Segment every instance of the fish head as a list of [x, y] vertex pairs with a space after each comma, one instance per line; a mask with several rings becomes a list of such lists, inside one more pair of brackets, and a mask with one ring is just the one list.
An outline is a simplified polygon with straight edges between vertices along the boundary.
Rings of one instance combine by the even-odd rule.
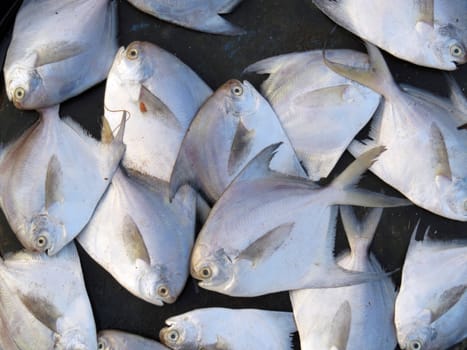
[[121, 337], [115, 336], [110, 332], [102, 331], [104, 332], [99, 332], [97, 339], [97, 349], [100, 350], [111, 350], [126, 349], [127, 347], [123, 340], [122, 341]]
[[432, 341], [436, 338], [437, 334], [436, 330], [428, 325], [424, 325], [411, 330], [405, 337], [401, 337], [402, 341], [399, 342], [401, 349], [408, 350], [429, 350], [433, 349]]
[[216, 93], [222, 95], [224, 100], [225, 108], [229, 115], [232, 115], [236, 117], [247, 116], [255, 113], [258, 108], [259, 102], [258, 93], [252, 85], [247, 81], [241, 82], [235, 79], [231, 79], [221, 86]]
[[433, 45], [425, 57], [429, 61], [433, 61], [433, 66], [449, 70], [455, 70], [457, 66], [466, 63], [467, 61], [466, 43], [461, 40], [455, 29], [451, 24], [438, 28], [438, 33], [437, 40], [434, 41]]
[[133, 84], [140, 84], [153, 75], [153, 66], [147, 56], [144, 42], [135, 41], [128, 45], [126, 49], [121, 46], [116, 55], [111, 69], [111, 73], [118, 77], [121, 82], [125, 82]]
[[[147, 266], [139, 267], [138, 270], [143, 271], [140, 275], [138, 284], [140, 293], [147, 301], [159, 306], [161, 306], [165, 303], [172, 304], [177, 298], [179, 294], [175, 292], [175, 288], [170, 283], [171, 279], [168, 277], [167, 268], [162, 265], [158, 265], [154, 266]], [[148, 265], [140, 260], [137, 263], [146, 265]]]
[[191, 274], [193, 278], [200, 280], [199, 285], [204, 288], [209, 289], [224, 285], [230, 282], [234, 275], [232, 260], [222, 248], [212, 252], [208, 246], [204, 244], [196, 244], [193, 250], [191, 260]]
[[44, 252], [51, 256], [59, 252], [65, 245], [69, 243], [67, 232], [64, 225], [54, 220], [45, 213], [41, 213], [41, 214], [34, 216], [29, 227], [29, 231], [27, 235], [28, 239], [20, 239], [22, 244], [28, 249], [33, 251]]
[[8, 98], [18, 109], [35, 109], [39, 106], [42, 106], [45, 102], [47, 97], [42, 78], [35, 68], [16, 67], [5, 77], [6, 85], [6, 90]]
[[448, 217], [458, 220], [463, 221], [467, 221], [467, 179], [459, 179], [447, 180], [442, 177], [439, 179], [437, 179], [437, 185], [440, 189], [442, 194], [441, 207], [441, 211]]
[[202, 326], [193, 318], [188, 314], [184, 314], [178, 316], [172, 317], [166, 320], [167, 327], [162, 328], [159, 334], [160, 341], [165, 345], [174, 350], [185, 349], [199, 349], [202, 344], [200, 344], [202, 337]]

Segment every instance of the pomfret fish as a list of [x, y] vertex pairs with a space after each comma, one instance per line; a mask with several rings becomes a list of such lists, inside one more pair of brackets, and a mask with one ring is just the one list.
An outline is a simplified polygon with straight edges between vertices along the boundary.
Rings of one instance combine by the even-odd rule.
[[257, 349], [280, 350], [292, 349], [291, 333], [295, 332], [296, 328], [293, 318], [293, 314], [289, 312], [284, 312], [250, 309], [205, 308], [193, 310], [184, 314], [172, 317], [166, 320], [167, 326], [160, 331], [160, 338], [163, 343], [172, 349], [177, 350], [206, 349], [218, 349], [241, 350]]
[[8, 97], [19, 109], [39, 109], [58, 104], [78, 94], [105, 79], [109, 70], [117, 48], [117, 2], [113, 0], [24, 0], [16, 18], [12, 40], [8, 49], [4, 69], [5, 83]]
[[[397, 343], [394, 324], [394, 316], [395, 288], [389, 276], [380, 280], [347, 287], [324, 289], [307, 289], [291, 291], [290, 296], [300, 338], [300, 345], [302, 350], [328, 349], [351, 350], [369, 349], [394, 350]], [[341, 215], [351, 250], [340, 255], [337, 259], [339, 266], [351, 271], [378, 273], [384, 273], [375, 256], [367, 254], [383, 209], [373, 209], [362, 223], [358, 221], [351, 207], [340, 207]]]
[[419, 65], [446, 70], [455, 70], [458, 64], [467, 63], [467, 28], [465, 24], [465, 15], [467, 11], [467, 2], [463, 0], [397, 0], [389, 2], [385, 0], [375, 0], [370, 2], [365, 0], [340, 0], [336, 1], [322, 0], [313, 0], [314, 4], [328, 16], [337, 23], [355, 34], [387, 51], [395, 56]]
[[372, 120], [370, 138], [363, 141], [353, 141], [348, 150], [356, 157], [367, 150], [382, 144], [388, 149], [370, 169], [374, 173], [384, 181], [395, 188], [417, 205], [434, 213], [451, 219], [463, 221], [467, 221], [467, 133], [463, 130], [458, 129], [460, 122], [459, 115], [463, 112], [452, 112], [458, 108], [459, 102], [451, 103], [449, 107], [427, 93], [423, 95], [418, 89], [416, 93], [401, 90], [393, 80], [390, 72], [379, 50], [370, 44], [367, 45], [371, 63], [371, 68], [367, 70], [348, 66], [326, 60], [329, 67], [338, 73], [368, 86], [384, 95], [384, 101]]
[[190, 68], [173, 55], [151, 43], [137, 41], [130, 44], [125, 50], [122, 46], [116, 55], [106, 83], [105, 100], [105, 115], [114, 133], [118, 131], [121, 119], [121, 110], [125, 110], [130, 114], [125, 126], [124, 142], [127, 146], [123, 161], [125, 167], [160, 179], [165, 181], [169, 181], [176, 158], [185, 133], [192, 119], [203, 102], [211, 95], [212, 91]]
[[396, 299], [395, 308], [395, 322], [399, 344], [402, 349], [413, 350], [426, 350], [447, 349], [467, 337], [467, 292], [467, 240], [448, 242], [436, 241], [429, 238], [427, 228], [423, 242], [415, 239], [419, 224], [416, 224], [404, 263], [400, 290]]
[[57, 106], [40, 111], [40, 118], [16, 140], [0, 150], [0, 205], [13, 231], [26, 249], [46, 252], [50, 255], [55, 254], [78, 234], [88, 222], [99, 200], [107, 187], [124, 152], [121, 135], [110, 143], [106, 144], [99, 142], [91, 137], [77, 124], [70, 119], [60, 120]]
[[167, 350], [168, 348], [161, 344], [155, 341], [136, 335], [116, 330], [106, 330], [98, 332], [98, 350]]
[[265, 147], [276, 142], [284, 143], [270, 166], [275, 170], [288, 174], [306, 176], [298, 160], [288, 138], [283, 129], [279, 120], [269, 104], [248, 81], [229, 80], [218, 89], [202, 106], [193, 120], [183, 140], [174, 168], [171, 178], [171, 194], [175, 193], [180, 186], [187, 183], [199, 191], [211, 203], [215, 202], [226, 188], [252, 158]]
[[50, 257], [42, 253], [31, 253], [24, 251], [11, 255], [0, 261], [0, 322], [3, 326], [0, 332], [0, 347], [4, 350], [48, 349], [77, 350], [97, 349], [96, 330], [91, 307], [85, 287], [78, 255], [74, 243], [70, 243], [55, 256]]
[[167, 197], [168, 184], [163, 182], [146, 183], [137, 178], [128, 176], [122, 168], [116, 172], [106, 193], [100, 202], [90, 222], [77, 238], [78, 241], [92, 258], [110, 273], [118, 282], [134, 295], [150, 303], [161, 306], [165, 303], [173, 303], [181, 292], [189, 274], [189, 258], [194, 239], [195, 219], [195, 192], [187, 186], [181, 189], [170, 203]]
[[270, 170], [268, 165], [278, 144], [265, 148], [242, 172], [228, 188], [214, 206], [195, 243], [191, 259], [191, 275], [202, 282], [198, 284], [206, 289], [233, 296], [256, 296], [281, 291], [306, 288], [324, 288], [351, 285], [382, 277], [378, 274], [348, 271], [338, 266], [333, 257], [337, 208], [335, 204], [374, 206], [393, 206], [406, 205], [408, 201], [354, 188], [360, 176], [382, 151], [382, 147], [373, 149], [362, 155], [328, 186], [323, 188], [306, 179], [285, 175]]
[[[380, 101], [380, 96], [368, 88], [335, 73], [324, 64], [321, 51], [309, 51], [298, 53], [292, 53], [264, 59], [246, 68], [245, 72], [255, 72], [259, 74], [269, 74], [268, 78], [262, 84], [262, 93], [268, 100], [276, 113], [296, 152], [299, 159], [306, 169], [310, 179], [316, 181], [323, 177], [327, 177], [349, 144], [362, 127], [369, 121]], [[365, 67], [368, 63], [368, 57], [364, 54], [350, 50], [328, 50], [327, 54], [333, 61], [346, 62], [352, 62], [352, 65]]]
[[127, 0], [134, 6], [142, 11], [160, 19], [188, 28], [207, 33], [229, 35], [236, 35], [243, 34], [244, 30], [233, 25], [218, 15], [230, 13], [242, 0], [182, 0], [178, 1], [156, 0]]

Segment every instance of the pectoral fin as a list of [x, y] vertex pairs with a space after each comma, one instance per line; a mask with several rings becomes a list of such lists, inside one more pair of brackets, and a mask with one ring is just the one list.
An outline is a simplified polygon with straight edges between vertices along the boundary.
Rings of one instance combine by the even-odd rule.
[[438, 301], [436, 306], [431, 309], [432, 313], [431, 322], [435, 321], [441, 317], [455, 305], [461, 298], [467, 289], [467, 285], [459, 285], [447, 290], [441, 294]]
[[331, 106], [337, 104], [344, 99], [344, 96], [347, 89], [352, 88], [348, 85], [343, 85], [332, 86], [310, 91], [304, 94], [298, 96], [294, 99], [293, 103], [301, 108], [315, 108], [319, 106]]
[[415, 0], [414, 2], [415, 10], [418, 11], [418, 15], [417, 22], [423, 22], [431, 26], [435, 25], [434, 24], [434, 0]]
[[451, 170], [449, 162], [449, 158], [443, 135], [438, 127], [435, 123], [432, 123], [430, 130], [431, 143], [432, 151], [432, 162], [434, 170], [434, 174], [436, 178], [441, 177], [451, 180], [452, 176]]
[[122, 235], [125, 246], [126, 251], [131, 260], [135, 262], [139, 259], [145, 262], [150, 266], [150, 259], [148, 251], [143, 238], [139, 229], [133, 219], [127, 214], [124, 219], [122, 230]]
[[139, 99], [138, 99], [140, 111], [144, 114], [161, 120], [169, 126], [176, 129], [182, 129], [181, 125], [177, 118], [166, 104], [153, 94], [142, 84], [140, 91]]
[[35, 296], [29, 295], [21, 295], [20, 293], [19, 298], [23, 304], [34, 317], [53, 332], [57, 332], [57, 321], [61, 316], [58, 310], [51, 304], [46, 300]]
[[228, 162], [228, 171], [231, 176], [238, 172], [241, 168], [251, 151], [253, 138], [254, 136], [254, 131], [249, 131], [244, 125], [241, 120], [238, 124], [233, 140], [231, 147], [230, 154]]
[[76, 56], [85, 51], [84, 47], [78, 43], [71, 43], [63, 41], [58, 42], [52, 42], [45, 45], [37, 49], [37, 56], [35, 64], [35, 67], [43, 66], [44, 65], [65, 60], [72, 57]]
[[61, 164], [55, 154], [50, 159], [48, 165], [46, 176], [45, 187], [45, 208], [48, 209], [52, 205], [57, 202], [61, 202], [64, 200], [62, 190], [62, 180], [63, 172], [62, 174]]
[[341, 304], [334, 317], [331, 326], [330, 333], [329, 331], [330, 347], [331, 349], [342, 350], [346, 349], [349, 337], [351, 324], [351, 308], [349, 303], [350, 302], [346, 301]]

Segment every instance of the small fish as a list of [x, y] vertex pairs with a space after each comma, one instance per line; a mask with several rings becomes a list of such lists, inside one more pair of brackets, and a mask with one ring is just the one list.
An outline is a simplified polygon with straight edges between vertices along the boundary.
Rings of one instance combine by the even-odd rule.
[[369, 2], [365, 0], [339, 0], [335, 1], [323, 0], [313, 0], [314, 4], [330, 18], [348, 30], [397, 57], [419, 65], [446, 70], [455, 70], [459, 64], [467, 63], [467, 27], [465, 23], [465, 15], [467, 11], [467, 2], [463, 0], [397, 0], [389, 2], [384, 0], [376, 0]]
[[129, 116], [125, 125], [124, 142], [127, 146], [123, 161], [125, 167], [157, 178], [168, 182], [183, 138], [190, 123], [202, 103], [211, 95], [212, 91], [190, 68], [173, 55], [151, 43], [134, 41], [126, 49], [121, 47], [117, 53], [107, 79], [105, 94], [105, 115], [115, 133], [119, 130], [122, 110], [127, 111]]
[[17, 139], [0, 150], [0, 205], [14, 233], [26, 249], [43, 252], [53, 256], [76, 236], [88, 222], [99, 200], [105, 191], [119, 163], [124, 151], [121, 134], [114, 140], [106, 145], [90, 137], [78, 124], [68, 118], [61, 120], [58, 112], [59, 106], [40, 110], [40, 118]]
[[[415, 204], [434, 213], [453, 220], [467, 221], [467, 133], [463, 130], [458, 129], [460, 122], [461, 102], [455, 100], [448, 105], [446, 101], [415, 89], [402, 90], [394, 81], [381, 53], [375, 46], [367, 43], [371, 66], [368, 70], [332, 62], [326, 59], [326, 64], [336, 72], [368, 86], [384, 96], [384, 101], [373, 118], [369, 138], [362, 141], [353, 141], [348, 148], [353, 156], [358, 156], [367, 150], [379, 145], [383, 145], [388, 149], [370, 169], [374, 173], [384, 181], [398, 190]], [[466, 100], [455, 92], [456, 98]]]
[[249, 164], [228, 188], [214, 206], [195, 243], [191, 259], [191, 275], [202, 282], [198, 283], [203, 288], [232, 296], [256, 296], [275, 292], [307, 288], [326, 288], [351, 285], [381, 278], [381, 273], [356, 272], [343, 269], [336, 264], [333, 255], [337, 209], [336, 204], [359, 205], [374, 207], [407, 205], [407, 200], [390, 197], [353, 187], [360, 176], [385, 149], [380, 147], [371, 150], [361, 156], [327, 187], [321, 187], [306, 179], [283, 174], [270, 170], [268, 164], [279, 144], [275, 144], [266, 148], [256, 157]]
[[31, 253], [22, 251], [6, 257], [0, 260], [0, 323], [2, 327], [0, 331], [0, 348], [5, 350], [30, 349], [75, 349], [84, 350], [97, 348], [95, 324], [90, 303], [87, 295], [78, 255], [74, 243], [70, 243], [55, 256], [50, 257], [42, 253]]
[[[269, 74], [268, 78], [262, 84], [262, 93], [267, 98], [277, 115], [309, 177], [314, 181], [327, 177], [349, 144], [365, 124], [369, 121], [380, 101], [380, 95], [367, 88], [335, 73], [324, 64], [321, 51], [310, 51], [298, 53], [291, 53], [265, 59], [255, 63], [246, 68], [244, 72], [255, 72], [259, 74]], [[368, 63], [368, 57], [364, 54], [350, 50], [329, 50], [325, 53], [334, 61], [353, 63], [351, 65], [365, 67]]]
[[77, 238], [80, 244], [92, 258], [111, 274], [118, 282], [134, 295], [150, 303], [161, 306], [165, 303], [173, 303], [181, 292], [189, 275], [189, 258], [194, 239], [195, 221], [195, 192], [186, 186], [179, 191], [172, 202], [167, 199], [168, 183], [149, 181], [140, 177], [128, 176], [123, 169], [118, 168], [107, 191], [97, 207], [91, 220]]
[[[394, 324], [394, 317], [395, 287], [389, 276], [384, 279], [352, 286], [328, 289], [307, 289], [291, 291], [290, 296], [300, 338], [300, 346], [302, 350], [327, 349], [351, 350], [368, 349], [394, 350], [397, 343]], [[352, 209], [344, 206], [340, 208], [341, 215], [351, 250], [340, 255], [337, 259], [339, 266], [351, 271], [375, 273], [384, 273], [374, 255], [367, 253], [382, 213], [382, 209], [373, 209], [362, 223], [358, 221]]]
[[155, 341], [136, 335], [116, 330], [103, 330], [98, 333], [98, 342], [97, 349], [100, 350], [167, 350], [168, 348], [161, 344]]
[[161, 329], [159, 337], [164, 344], [174, 350], [208, 349], [231, 350], [263, 349], [274, 350], [281, 350], [292, 349], [292, 342], [291, 333], [295, 332], [296, 328], [292, 313], [265, 310], [249, 309], [206, 308], [194, 310], [165, 320], [168, 327]]
[[127, 0], [134, 6], [140, 10], [155, 17], [184, 27], [203, 32], [215, 34], [230, 35], [236, 35], [245, 34], [244, 30], [233, 25], [218, 15], [230, 13], [243, 0], [212, 0], [208, 1], [202, 0], [185, 0], [177, 1], [155, 0]]
[[229, 80], [218, 89], [202, 106], [193, 120], [183, 140], [170, 180], [171, 194], [175, 194], [180, 185], [189, 184], [203, 195], [209, 203], [215, 202], [226, 188], [252, 158], [265, 147], [276, 142], [283, 142], [283, 146], [272, 162], [272, 168], [285, 173], [302, 176], [306, 175], [297, 158], [288, 138], [283, 129], [279, 120], [269, 104], [255, 89], [248, 81]]
[[419, 223], [417, 223], [408, 249], [403, 268], [401, 286], [395, 303], [395, 322], [399, 344], [402, 349], [413, 350], [427, 350], [446, 349], [467, 338], [467, 292], [467, 240], [448, 242], [436, 241], [429, 238], [428, 234], [429, 228], [426, 229], [423, 241], [415, 241]]
[[40, 109], [58, 104], [80, 93], [105, 79], [109, 70], [117, 48], [117, 2], [113, 0], [63, 0], [58, 2], [54, 0], [24, 0], [16, 18], [12, 40], [8, 49], [4, 67], [4, 75], [8, 98], [20, 109]]

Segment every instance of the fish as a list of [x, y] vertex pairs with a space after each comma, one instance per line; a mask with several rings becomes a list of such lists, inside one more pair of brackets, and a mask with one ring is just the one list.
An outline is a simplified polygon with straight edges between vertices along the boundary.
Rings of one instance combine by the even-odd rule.
[[121, 47], [116, 54], [106, 82], [104, 103], [105, 107], [104, 114], [113, 132], [117, 134], [120, 128], [121, 114], [122, 110], [126, 111], [129, 116], [125, 124], [125, 131], [123, 140], [127, 147], [122, 163], [124, 167], [168, 182], [170, 178], [181, 143], [191, 121], [199, 108], [211, 94], [212, 90], [194, 71], [173, 55], [152, 43], [136, 41], [129, 44], [126, 48]]
[[276, 142], [283, 142], [283, 145], [271, 164], [273, 169], [292, 175], [306, 176], [288, 138], [271, 106], [249, 82], [231, 79], [218, 88], [206, 101], [195, 116], [182, 142], [170, 180], [170, 192], [172, 196], [182, 184], [188, 184], [200, 193], [210, 205], [217, 201], [226, 188], [255, 155], [265, 147]]
[[71, 242], [55, 256], [51, 257], [43, 253], [20, 251], [0, 259], [0, 323], [2, 327], [0, 331], [0, 348], [6, 350], [15, 349], [76, 349], [84, 350], [97, 348], [96, 331], [92, 310], [85, 286], [78, 254], [73, 242]]
[[467, 62], [467, 27], [464, 22], [467, 4], [464, 0], [453, 0], [449, 1], [435, 0], [399, 0], [391, 2], [380, 0], [370, 2], [363, 0], [339, 0], [335, 1], [323, 0], [313, 0], [314, 5], [338, 24], [356, 35], [399, 58], [418, 65], [444, 70], [455, 70], [457, 66]]
[[159, 335], [162, 343], [174, 350], [205, 349], [223, 349], [236, 350], [257, 349], [284, 350], [293, 348], [292, 343], [291, 333], [296, 332], [296, 326], [291, 312], [272, 311], [255, 309], [233, 309], [214, 307], [193, 310], [170, 318], [165, 321], [168, 327], [162, 328]]
[[117, 39], [117, 0], [65, 0], [58, 2], [54, 0], [24, 0], [16, 18], [12, 38], [8, 49], [3, 70], [8, 99], [19, 109], [37, 110], [59, 104], [99, 83], [105, 79], [112, 63], [113, 58], [118, 48]]
[[[448, 106], [446, 100], [442, 103], [440, 99], [416, 89], [402, 89], [395, 83], [380, 51], [373, 45], [366, 43], [371, 65], [370, 69], [361, 69], [326, 60], [326, 64], [336, 72], [365, 85], [382, 94], [384, 101], [373, 117], [369, 137], [361, 141], [353, 140], [348, 149], [353, 156], [358, 156], [367, 150], [379, 145], [384, 145], [387, 149], [377, 162], [369, 169], [385, 182], [399, 191], [415, 204], [438, 215], [451, 219], [466, 222], [467, 218], [467, 136], [466, 130], [459, 129], [461, 108], [457, 107], [460, 103], [453, 100]], [[458, 96], [465, 101], [465, 97]], [[457, 108], [458, 112], [451, 112]]]
[[[347, 287], [324, 289], [307, 289], [290, 291], [290, 298], [300, 338], [300, 346], [301, 350], [314, 349], [381, 349], [394, 350], [397, 344], [394, 322], [395, 287], [391, 280], [390, 275], [380, 280]], [[351, 207], [341, 206], [340, 212], [351, 251], [344, 252], [337, 257], [337, 262], [339, 266], [351, 271], [383, 273], [382, 268], [374, 255], [368, 252], [383, 210], [379, 208], [372, 209], [360, 223]]]
[[144, 177], [127, 174], [124, 168], [118, 168], [104, 196], [100, 201], [89, 223], [77, 237], [77, 241], [92, 258], [107, 271], [124, 287], [134, 295], [152, 304], [161, 306], [165, 303], [174, 303], [182, 290], [189, 275], [189, 259], [194, 239], [195, 227], [195, 192], [186, 186], [179, 191], [171, 203], [167, 197], [168, 184], [162, 181], [156, 182]]
[[360, 176], [384, 150], [383, 146], [372, 149], [357, 159], [327, 187], [321, 187], [310, 180], [273, 171], [268, 166], [279, 144], [274, 144], [267, 147], [254, 158], [227, 189], [213, 207], [195, 242], [191, 259], [191, 274], [202, 288], [231, 296], [252, 297], [277, 292], [308, 288], [327, 288], [351, 285], [382, 278], [385, 274], [348, 271], [337, 265], [333, 255], [337, 209], [337, 204], [377, 207], [408, 205], [408, 200], [387, 196], [354, 187]]
[[108, 186], [124, 152], [121, 133], [110, 143], [102, 143], [92, 138], [75, 122], [69, 118], [60, 119], [58, 105], [40, 111], [40, 118], [18, 138], [0, 149], [0, 205], [10, 226], [18, 239], [27, 250], [45, 252], [50, 255], [56, 254], [80, 232], [89, 221], [98, 202]]
[[[296, 152], [297, 156], [307, 172], [309, 178], [314, 181], [328, 177], [334, 167], [347, 147], [363, 126], [367, 124], [380, 102], [380, 95], [368, 88], [335, 73], [324, 64], [321, 51], [316, 49], [311, 51], [290, 53], [264, 59], [247, 67], [244, 72], [254, 72], [260, 74], [269, 74], [268, 78], [261, 84], [261, 92], [267, 99], [276, 113]], [[327, 54], [333, 61], [346, 62], [352, 62], [352, 65], [364, 67], [369, 63], [367, 55], [351, 50], [326, 50]]]
[[429, 226], [425, 231], [423, 240], [417, 241], [416, 237], [420, 222], [419, 221], [414, 229], [403, 266], [401, 284], [395, 305], [395, 323], [399, 345], [402, 349], [413, 350], [425, 350], [446, 349], [467, 338], [467, 325], [465, 321], [467, 317], [467, 266], [466, 262], [467, 252], [467, 240], [447, 241], [433, 240], [428, 236]]
[[244, 30], [232, 24], [220, 16], [222, 14], [227, 14], [233, 11], [242, 0], [213, 0], [209, 1], [199, 0], [184, 0], [175, 2], [162, 0], [127, 0], [136, 8], [159, 19], [185, 27], [194, 30], [214, 34], [227, 35], [231, 36], [245, 34]]
[[141, 337], [137, 335], [116, 330], [103, 330], [98, 333], [98, 344], [97, 349], [100, 350], [161, 350], [167, 350], [168, 348], [161, 344], [153, 340]]

